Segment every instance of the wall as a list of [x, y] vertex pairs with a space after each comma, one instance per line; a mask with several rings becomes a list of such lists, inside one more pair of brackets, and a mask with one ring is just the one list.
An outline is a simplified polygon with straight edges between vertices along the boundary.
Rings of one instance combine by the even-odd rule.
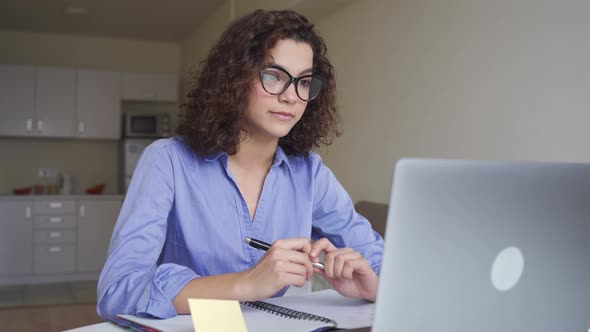
[[230, 1], [225, 1], [222, 5], [217, 8], [202, 22], [198, 26], [181, 44], [180, 52], [181, 62], [181, 90], [185, 91], [189, 81], [198, 68], [199, 63], [204, 59], [209, 49], [219, 37], [222, 31], [230, 21]]
[[349, 191], [354, 200], [367, 199], [382, 202], [388, 202], [393, 161], [405, 156], [482, 159], [569, 161], [590, 162], [587, 145], [590, 139], [588, 106], [590, 102], [590, 39], [586, 37], [590, 28], [590, 2], [577, 0], [554, 1], [548, 0], [445, 0], [373, 0], [356, 2], [320, 21], [317, 26], [327, 39], [330, 56], [337, 70], [344, 135], [330, 148], [322, 151], [325, 161]]
[[[157, 43], [103, 38], [71, 36], [51, 34], [0, 31], [0, 63], [82, 67], [110, 70], [162, 72], [177, 73], [180, 66], [180, 47], [173, 43]], [[102, 182], [107, 184], [106, 191], [115, 192], [117, 187], [118, 153], [118, 142], [113, 141], [7, 138], [0, 138], [0, 194], [10, 193], [12, 188], [32, 185], [37, 179], [37, 171], [39, 167], [57, 167], [66, 172], [78, 177], [79, 187], [83, 189], [93, 184]]]

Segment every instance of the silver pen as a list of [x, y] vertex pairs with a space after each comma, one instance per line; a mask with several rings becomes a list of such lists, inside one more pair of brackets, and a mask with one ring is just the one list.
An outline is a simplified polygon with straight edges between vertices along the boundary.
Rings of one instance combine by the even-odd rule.
[[[249, 245], [249, 246], [258, 250], [261, 250], [266, 251], [270, 249], [271, 245], [263, 241], [247, 237], [245, 239], [244, 237], [244, 242]], [[324, 270], [324, 266], [322, 263], [316, 262], [312, 262], [312, 266], [316, 268]]]

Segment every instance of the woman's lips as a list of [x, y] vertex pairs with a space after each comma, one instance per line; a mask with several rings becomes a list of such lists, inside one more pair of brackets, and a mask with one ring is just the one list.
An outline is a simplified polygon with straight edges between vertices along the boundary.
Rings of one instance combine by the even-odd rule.
[[273, 111], [269, 112], [274, 116], [280, 119], [281, 120], [290, 120], [295, 117], [294, 116], [293, 114], [286, 112], [271, 112]]

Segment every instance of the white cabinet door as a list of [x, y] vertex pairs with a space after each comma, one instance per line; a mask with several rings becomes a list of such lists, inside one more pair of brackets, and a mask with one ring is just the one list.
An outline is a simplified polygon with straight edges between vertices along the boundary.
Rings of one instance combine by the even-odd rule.
[[0, 276], [23, 275], [31, 274], [33, 269], [33, 239], [32, 202], [24, 201], [2, 201], [0, 204]]
[[35, 84], [36, 70], [34, 66], [12, 65], [0, 64], [0, 135], [13, 136], [26, 136], [33, 132], [33, 119], [35, 107]]
[[176, 102], [178, 86], [176, 75], [172, 74], [140, 73], [132, 72], [124, 72], [122, 80], [122, 99], [134, 101], [165, 101]]
[[77, 238], [78, 243], [77, 258], [77, 270], [81, 272], [96, 272], [101, 270], [106, 260], [108, 246], [110, 242], [111, 237], [122, 203], [121, 199], [114, 199], [112, 200], [83, 200], [79, 201], [78, 229]]
[[79, 69], [77, 79], [77, 115], [78, 119], [77, 132], [76, 136], [82, 138], [119, 139], [121, 135], [121, 108], [120, 104], [121, 94], [121, 73], [117, 72], [91, 70], [85, 69]]
[[37, 119], [35, 126], [40, 136], [51, 137], [73, 137], [75, 132], [75, 113], [76, 71], [72, 68], [38, 67], [37, 72], [36, 97], [35, 107], [36, 111]]

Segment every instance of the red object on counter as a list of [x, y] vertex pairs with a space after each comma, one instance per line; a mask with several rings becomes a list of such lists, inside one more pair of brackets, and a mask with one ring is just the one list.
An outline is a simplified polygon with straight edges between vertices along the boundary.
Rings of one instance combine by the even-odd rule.
[[102, 194], [103, 191], [105, 186], [104, 184], [101, 184], [90, 187], [85, 190], [87, 194]]
[[31, 187], [25, 187], [23, 188], [15, 188], [13, 189], [13, 193], [16, 195], [27, 195], [31, 194], [33, 188]]

